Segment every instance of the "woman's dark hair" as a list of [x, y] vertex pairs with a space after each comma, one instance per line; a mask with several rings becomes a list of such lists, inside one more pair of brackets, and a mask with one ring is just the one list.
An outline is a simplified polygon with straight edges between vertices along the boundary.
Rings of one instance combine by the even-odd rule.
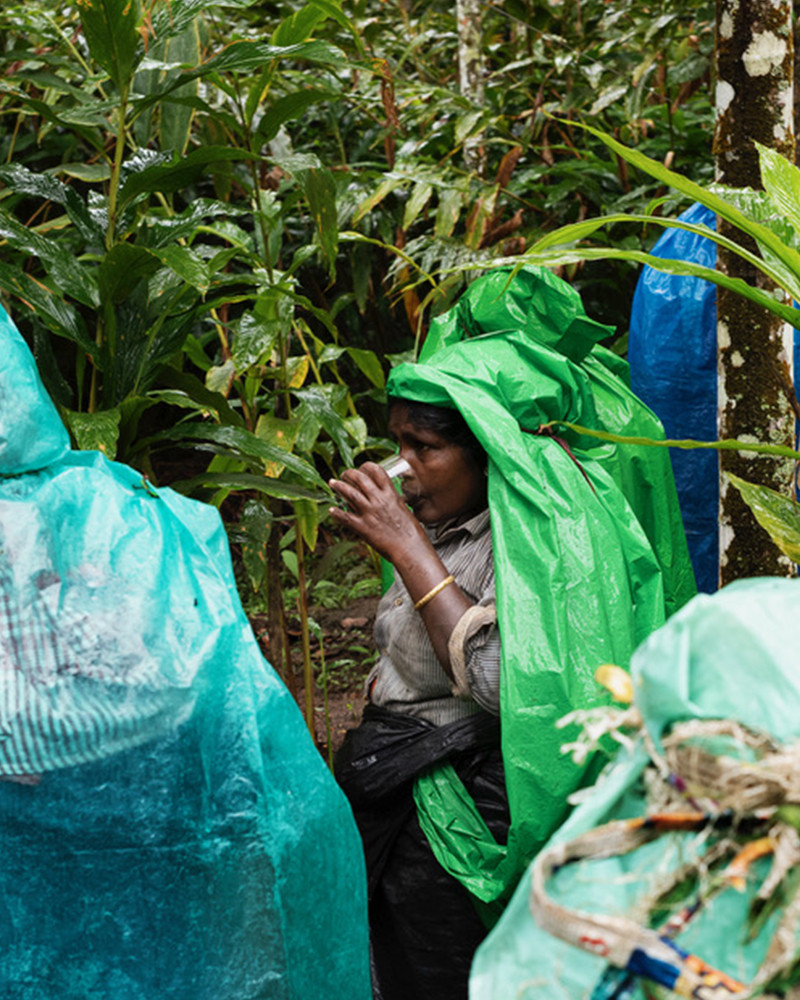
[[397, 405], [407, 408], [408, 419], [416, 426], [432, 431], [448, 441], [464, 449], [476, 464], [481, 468], [485, 468], [487, 464], [487, 454], [470, 429], [459, 410], [438, 406], [404, 398], [389, 396], [388, 401], [389, 412]]

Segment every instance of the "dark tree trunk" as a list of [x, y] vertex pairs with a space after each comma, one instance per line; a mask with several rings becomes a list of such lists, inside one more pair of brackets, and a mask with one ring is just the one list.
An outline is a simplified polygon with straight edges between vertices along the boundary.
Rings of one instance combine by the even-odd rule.
[[[761, 188], [756, 142], [774, 148], [794, 161], [792, 2], [786, 0], [717, 0], [717, 48], [716, 121], [714, 144], [717, 180], [732, 187]], [[781, 321], [738, 295], [720, 288], [717, 293], [719, 436], [794, 446], [794, 418], [783, 386], [791, 375], [791, 331]], [[792, 573], [792, 565], [781, 556], [727, 480], [726, 471], [787, 494], [792, 488], [793, 462], [722, 452], [720, 500], [720, 584], [742, 577]], [[761, 274], [734, 254], [720, 249], [717, 268], [761, 287], [768, 287]], [[744, 236], [719, 219], [719, 232], [744, 244]]]

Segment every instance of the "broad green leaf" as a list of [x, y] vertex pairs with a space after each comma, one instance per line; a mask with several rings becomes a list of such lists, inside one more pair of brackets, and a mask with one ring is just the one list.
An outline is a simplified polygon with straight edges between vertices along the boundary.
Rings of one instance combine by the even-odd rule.
[[627, 94], [629, 90], [628, 85], [612, 85], [604, 88], [598, 96], [590, 109], [589, 114], [594, 115], [598, 114]]
[[795, 563], [800, 563], [800, 505], [791, 498], [762, 485], [750, 483], [728, 473], [728, 477], [754, 515], [759, 524], [765, 529], [782, 553]]
[[282, 46], [293, 45], [308, 40], [317, 24], [325, 18], [324, 10], [318, 4], [307, 4], [284, 19], [275, 30], [270, 39], [271, 45]]
[[30, 309], [47, 328], [57, 335], [70, 340], [79, 345], [86, 354], [97, 362], [98, 347], [89, 336], [81, 315], [55, 292], [44, 284], [17, 270], [0, 262], [0, 287], [20, 301], [24, 307]]
[[274, 320], [264, 320], [250, 311], [242, 316], [233, 342], [232, 359], [237, 373], [243, 373], [254, 364], [268, 360], [278, 342], [281, 331], [281, 324]]
[[105, 163], [92, 164], [80, 163], [63, 163], [53, 170], [54, 174], [62, 174], [89, 183], [101, 183], [106, 181], [110, 178], [111, 170], [109, 165]]
[[153, 252], [130, 243], [119, 243], [105, 256], [98, 269], [98, 283], [104, 303], [119, 302], [129, 294], [141, 279], [151, 276], [161, 265], [159, 259]]
[[362, 372], [370, 381], [375, 386], [381, 389], [385, 387], [385, 378], [382, 366], [375, 352], [363, 349], [355, 348], [347, 348], [347, 352]]
[[282, 151], [276, 151], [273, 147], [272, 154], [272, 159], [284, 170], [293, 176], [301, 175], [304, 171], [317, 170], [322, 169], [322, 164], [320, 158], [314, 153], [297, 153]]
[[137, 103], [137, 109], [140, 114], [152, 105], [160, 102], [163, 98], [192, 81], [216, 76], [217, 74], [259, 71], [272, 60], [289, 59], [339, 67], [348, 61], [341, 49], [321, 41], [312, 41], [286, 46], [275, 46], [249, 40], [238, 40], [229, 44], [194, 69], [177, 74], [164, 83], [159, 89]]
[[759, 156], [762, 182], [769, 197], [780, 213], [790, 222], [796, 233], [800, 236], [800, 171], [794, 164], [774, 150], [757, 143]]
[[163, 389], [165, 390], [152, 390], [147, 393], [148, 398], [156, 402], [160, 402], [168, 405], [190, 410], [197, 413], [207, 413], [208, 409], [204, 405], [193, 399], [187, 394], [179, 390]]
[[704, 225], [690, 224], [677, 219], [637, 214], [615, 214], [586, 220], [561, 227], [549, 233], [534, 244], [529, 251], [534, 257], [554, 246], [560, 246], [584, 239], [601, 228], [619, 223], [636, 223], [653, 224], [667, 228], [679, 228], [706, 238], [738, 255], [768, 276], [776, 284], [784, 288], [793, 299], [800, 299], [800, 273], [794, 274], [765, 247], [766, 259], [758, 256], [728, 238], [720, 236], [716, 231]]
[[361, 203], [354, 216], [352, 222], [354, 225], [361, 219], [368, 214], [390, 194], [399, 187], [409, 184], [411, 178], [406, 175], [393, 173], [387, 175], [374, 192], [366, 199]]
[[189, 423], [173, 428], [165, 433], [164, 437], [176, 441], [194, 440], [199, 441], [209, 441], [228, 449], [232, 455], [254, 459], [264, 463], [274, 462], [284, 465], [289, 473], [308, 486], [324, 487], [324, 482], [312, 465], [302, 459], [242, 428], [204, 424], [193, 424]]
[[243, 420], [240, 414], [232, 408], [225, 397], [220, 393], [214, 392], [209, 389], [194, 376], [188, 373], [180, 371], [165, 365], [159, 372], [159, 381], [184, 394], [196, 404], [215, 415], [221, 424], [228, 424], [236, 426], [243, 426]]
[[[61, 108], [57, 112], [44, 101], [26, 94], [19, 96], [20, 103], [26, 113], [39, 115], [43, 121], [61, 130], [67, 121], [68, 112]], [[78, 122], [76, 127], [71, 130], [77, 133], [87, 144], [89, 148], [95, 149], [98, 154], [103, 155], [104, 149], [101, 136], [95, 128], [84, 127]], [[95, 124], [101, 128], [107, 127], [107, 119], [101, 115]], [[0, 89], [2, 89], [2, 82], [0, 78]], [[97, 102], [91, 101], [93, 107]]]
[[44, 201], [51, 201], [63, 205], [70, 219], [87, 242], [95, 244], [99, 247], [103, 245], [105, 232], [94, 220], [79, 196], [71, 186], [66, 185], [48, 173], [37, 174], [20, 165], [0, 166], [0, 178], [12, 191], [40, 198]]
[[294, 514], [303, 539], [310, 550], [314, 551], [316, 547], [319, 523], [319, 504], [306, 500], [298, 499], [293, 505]]
[[[793, 326], [800, 326], [800, 309], [789, 306], [778, 300], [768, 293], [748, 284], [740, 279], [727, 276], [718, 271], [684, 261], [662, 258], [640, 251], [619, 250], [611, 248], [587, 248], [583, 250], [560, 250], [556, 248], [539, 253], [531, 251], [525, 254], [523, 260], [551, 268], [568, 264], [574, 264], [586, 260], [616, 259], [633, 261], [669, 273], [697, 277], [740, 294], [785, 320]], [[521, 263], [519, 258], [499, 258], [492, 262], [497, 266], [510, 264], [515, 267]], [[453, 271], [470, 270], [473, 266], [460, 266]]]
[[231, 160], [258, 159], [255, 155], [243, 150], [227, 147], [213, 146], [196, 149], [183, 156], [175, 156], [170, 164], [157, 163], [152, 166], [146, 166], [138, 172], [129, 174], [120, 190], [118, 201], [120, 208], [139, 195], [156, 191], [166, 193], [184, 190], [213, 164]]
[[233, 342], [232, 357], [237, 373], [242, 373], [254, 364], [266, 362], [283, 337], [288, 336], [291, 329], [293, 306], [286, 287], [279, 285], [267, 287], [258, 297], [252, 310], [244, 313], [239, 323]]
[[93, 58], [109, 75], [121, 93], [127, 93], [136, 63], [140, 54], [140, 36], [138, 30], [139, 25], [140, 7], [138, 0], [84, 0], [78, 7], [85, 37]]
[[273, 516], [264, 500], [257, 500], [248, 500], [245, 504], [239, 524], [239, 529], [244, 536], [241, 542], [242, 561], [253, 589], [258, 591], [264, 582], [267, 567], [266, 546], [271, 531]]
[[305, 499], [320, 502], [330, 502], [333, 494], [323, 491], [315, 491], [277, 479], [245, 473], [207, 473], [188, 480], [184, 480], [170, 484], [174, 490], [188, 494], [201, 487], [226, 489], [230, 491], [243, 490], [247, 491], [254, 490], [275, 498], [289, 500]]
[[293, 92], [273, 102], [265, 112], [258, 126], [257, 135], [265, 142], [270, 142], [277, 134], [282, 125], [301, 116], [309, 107], [323, 100], [341, 97], [334, 91], [310, 88], [305, 88]]
[[362, 417], [358, 416], [352, 416], [345, 419], [344, 423], [349, 434], [356, 444], [356, 451], [360, 451], [365, 448], [368, 437], [368, 431], [366, 423]]
[[338, 360], [347, 350], [347, 348], [331, 344], [327, 344], [322, 347], [317, 359], [319, 364], [323, 364]]
[[[200, 16], [205, 14], [211, 6], [207, 0], [171, 0], [150, 6], [150, 14], [154, 38], [163, 39], [179, 33]], [[224, 8], [230, 11], [245, 10], [253, 5], [253, 0], [225, 0]]]
[[461, 144], [474, 132], [480, 127], [483, 116], [482, 111], [470, 111], [458, 116], [455, 126], [455, 140], [457, 144]]
[[305, 191], [316, 229], [319, 242], [328, 263], [329, 275], [332, 281], [335, 275], [335, 265], [339, 230], [336, 203], [336, 186], [330, 171], [323, 169], [307, 171], [303, 178]]
[[[175, 150], [179, 155], [185, 155], [191, 134], [192, 123], [195, 111], [192, 106], [175, 101], [174, 98], [198, 94], [199, 81], [191, 81], [173, 92], [160, 106], [160, 128], [162, 148]], [[201, 50], [197, 22], [195, 20], [181, 34], [163, 41], [165, 61], [186, 63], [195, 66], [201, 59]]]
[[281, 552], [281, 558], [285, 566], [289, 571], [296, 581], [299, 579], [299, 567], [297, 554], [291, 550], [283, 549]]
[[353, 453], [345, 418], [336, 408], [344, 404], [347, 394], [347, 387], [329, 386], [310, 386], [295, 392], [301, 402], [302, 409], [309, 411], [335, 444], [345, 465], [353, 466]]
[[363, 56], [365, 52], [357, 30], [353, 23], [343, 12], [339, 0], [310, 0], [307, 6], [300, 9], [296, 14], [287, 18], [281, 23], [271, 39], [271, 43], [284, 45], [303, 40], [319, 22], [330, 18], [351, 34], [359, 54]]
[[414, 186], [405, 207], [402, 225], [404, 229], [408, 229], [416, 219], [430, 199], [433, 192], [433, 186], [429, 183], [422, 181], [418, 181]]
[[68, 245], [61, 245], [57, 240], [40, 235], [37, 230], [23, 225], [14, 218], [0, 210], [0, 236], [6, 240], [10, 246], [40, 260], [61, 293], [71, 297], [84, 305], [95, 308], [99, 305], [98, 283], [91, 269], [79, 263]]
[[457, 188], [446, 188], [440, 192], [435, 221], [434, 234], [440, 238], [446, 238], [452, 235], [464, 204], [465, 200], [464, 192]]
[[154, 256], [185, 282], [202, 292], [208, 291], [211, 279], [208, 265], [194, 253], [187, 248], [175, 243], [153, 251]]
[[117, 407], [109, 410], [88, 413], [65, 410], [64, 413], [68, 427], [77, 445], [79, 450], [96, 450], [101, 452], [110, 459], [114, 459], [116, 455], [117, 444], [119, 436], [120, 411]]
[[337, 47], [322, 41], [308, 41], [287, 45], [273, 45], [246, 40], [231, 43], [187, 76], [207, 76], [210, 71], [216, 73], [260, 69], [267, 61], [289, 59], [296, 61], [305, 61], [327, 65], [340, 66], [347, 61], [343, 52]]
[[[256, 436], [276, 447], [292, 453], [300, 428], [300, 424], [296, 419], [286, 420], [278, 418], [268, 413], [260, 416], [255, 429]], [[266, 473], [276, 479], [280, 476], [284, 468], [284, 463], [266, 463]]]
[[227, 396], [236, 373], [235, 365], [232, 359], [227, 358], [221, 366], [212, 366], [206, 373], [205, 382], [206, 388], [210, 391]]
[[[181, 31], [164, 36], [156, 32], [156, 42], [150, 44], [147, 59], [142, 62], [134, 80], [134, 88], [137, 94], [149, 94], [158, 89], [167, 77], [166, 66], [186, 65], [193, 68], [200, 62], [201, 53], [199, 21], [195, 19]], [[159, 144], [162, 149], [175, 151], [179, 155], [184, 155], [190, 137], [193, 118], [199, 102], [195, 103], [199, 90], [199, 81], [193, 80], [174, 90], [160, 103], [157, 121], [157, 134], [160, 140]], [[150, 141], [153, 122], [150, 109], [138, 115], [134, 123], [134, 132], [140, 145], [146, 145]]]
[[212, 367], [211, 362], [203, 347], [201, 342], [193, 334], [189, 334], [186, 339], [183, 350], [187, 358], [202, 372], [206, 372]]
[[56, 349], [58, 345], [57, 339], [44, 325], [35, 325], [32, 332], [32, 347], [37, 368], [48, 393], [59, 408], [69, 408], [73, 406], [79, 389], [74, 378], [67, 380], [62, 372], [58, 363]]
[[777, 259], [783, 262], [793, 275], [800, 276], [800, 253], [789, 247], [768, 228], [755, 222], [722, 198], [712, 193], [705, 187], [669, 169], [635, 149], [630, 148], [619, 142], [605, 132], [582, 123], [570, 122], [570, 127], [578, 126], [591, 133], [622, 158], [647, 174], [704, 205], [757, 241], [767, 246]]
[[295, 292], [291, 292], [291, 298], [294, 303], [306, 311], [328, 330], [332, 337], [338, 337], [338, 332], [335, 323], [334, 323], [328, 310], [315, 306], [306, 296], [300, 295]]
[[199, 231], [220, 235], [225, 232], [228, 224], [235, 235], [235, 242], [243, 248], [252, 248], [252, 238], [228, 219], [241, 217], [250, 212], [249, 207], [242, 206], [236, 207], [226, 203], [209, 199], [196, 199], [178, 215], [171, 217], [163, 217], [151, 212], [147, 220], [146, 238], [148, 246], [156, 246], [170, 244], [181, 239], [191, 240]]

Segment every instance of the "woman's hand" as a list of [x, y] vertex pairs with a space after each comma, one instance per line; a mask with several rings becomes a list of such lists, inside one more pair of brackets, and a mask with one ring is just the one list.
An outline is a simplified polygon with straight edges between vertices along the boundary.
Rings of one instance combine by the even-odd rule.
[[[358, 468], [345, 471], [340, 480], [330, 480], [329, 485], [347, 504], [348, 509], [331, 508], [331, 515], [339, 523], [353, 530], [393, 564], [403, 581], [412, 601], [416, 603], [447, 577], [448, 572], [420, 523], [397, 492], [390, 478], [380, 466], [369, 462]], [[437, 657], [448, 675], [452, 677], [449, 656], [448, 642], [456, 623], [473, 603], [453, 582], [437, 593], [434, 599], [426, 603], [420, 611]]]
[[385, 558], [394, 563], [398, 561], [399, 554], [427, 539], [421, 526], [396, 490], [392, 481], [383, 469], [375, 463], [368, 462], [357, 469], [349, 469], [344, 472], [341, 479], [331, 479], [328, 484], [346, 503], [348, 509], [330, 508], [334, 520], [357, 533]]

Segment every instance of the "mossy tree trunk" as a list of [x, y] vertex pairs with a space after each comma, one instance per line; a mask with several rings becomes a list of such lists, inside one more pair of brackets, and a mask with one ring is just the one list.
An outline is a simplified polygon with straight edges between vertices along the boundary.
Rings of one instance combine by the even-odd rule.
[[[459, 86], [461, 94], [465, 97], [478, 109], [482, 109], [484, 104], [484, 76], [485, 70], [481, 24], [481, 0], [458, 0], [456, 5], [458, 28]], [[466, 168], [483, 176], [485, 167], [485, 153], [483, 149], [482, 134], [470, 135], [464, 140], [463, 152]]]
[[[758, 156], [754, 139], [794, 160], [792, 0], [717, 0], [717, 70], [714, 148], [717, 180], [732, 187], [761, 188]], [[791, 379], [791, 330], [769, 313], [733, 293], [718, 288], [717, 298], [718, 346], [718, 412], [720, 437], [794, 445], [794, 418], [789, 402]], [[748, 576], [793, 573], [792, 565], [779, 554], [727, 479], [726, 471], [785, 493], [792, 489], [793, 462], [722, 452], [720, 476], [720, 584]], [[766, 288], [762, 275], [737, 256], [720, 250], [717, 268]], [[744, 243], [738, 232], [718, 218], [719, 232]]]

